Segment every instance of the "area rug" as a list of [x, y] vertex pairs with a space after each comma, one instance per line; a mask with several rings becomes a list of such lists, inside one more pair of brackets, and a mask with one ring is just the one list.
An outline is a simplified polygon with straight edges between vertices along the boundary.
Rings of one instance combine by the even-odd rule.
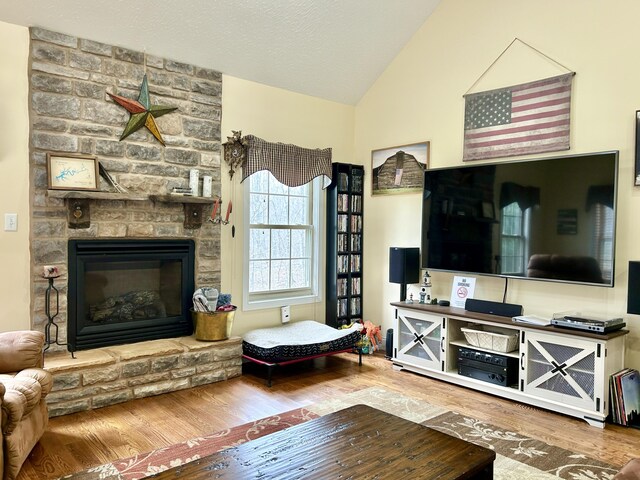
[[289, 411], [279, 415], [271, 416], [228, 429], [213, 433], [203, 437], [194, 438], [187, 441], [91, 468], [81, 472], [61, 477], [61, 479], [86, 480], [133, 480], [140, 479], [189, 462], [222, 450], [233, 447], [252, 440], [318, 417], [320, 416], [303, 408]]
[[540, 480], [560, 478], [570, 480], [611, 480], [619, 468], [599, 461], [578, 453], [559, 448], [514, 432], [505, 431], [487, 423], [384, 389], [372, 387], [361, 391], [336, 396], [330, 400], [269, 417], [188, 441], [96, 467], [61, 478], [75, 480], [137, 480], [216, 452], [353, 405], [362, 403], [490, 449], [495, 450], [494, 478], [501, 480]]

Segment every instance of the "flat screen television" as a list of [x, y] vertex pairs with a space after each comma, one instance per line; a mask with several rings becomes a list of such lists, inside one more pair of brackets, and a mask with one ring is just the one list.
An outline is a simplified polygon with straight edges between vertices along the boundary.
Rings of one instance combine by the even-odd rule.
[[614, 271], [615, 232], [618, 162], [618, 151], [603, 152], [486, 164], [477, 164], [426, 170], [424, 174], [421, 251], [423, 268], [469, 274], [477, 274], [604, 286], [613, 287]]

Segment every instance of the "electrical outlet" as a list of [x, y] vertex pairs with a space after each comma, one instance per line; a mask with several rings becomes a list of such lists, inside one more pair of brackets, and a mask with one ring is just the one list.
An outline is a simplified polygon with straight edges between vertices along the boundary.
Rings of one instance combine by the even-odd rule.
[[287, 305], [281, 307], [281, 319], [282, 323], [288, 323], [290, 320], [290, 307], [291, 306]]
[[4, 228], [5, 231], [17, 231], [17, 227], [18, 217], [16, 213], [5, 213], [5, 217]]

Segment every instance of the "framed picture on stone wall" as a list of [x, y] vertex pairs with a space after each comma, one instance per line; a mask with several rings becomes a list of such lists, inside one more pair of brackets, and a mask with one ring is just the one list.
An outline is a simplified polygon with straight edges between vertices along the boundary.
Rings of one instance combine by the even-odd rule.
[[58, 154], [48, 153], [47, 158], [48, 188], [58, 190], [80, 190], [97, 191], [99, 182], [99, 166], [97, 157], [69, 154]]
[[408, 193], [422, 191], [423, 185], [423, 173], [428, 168], [430, 151], [430, 142], [424, 142], [380, 149], [372, 151], [372, 195]]

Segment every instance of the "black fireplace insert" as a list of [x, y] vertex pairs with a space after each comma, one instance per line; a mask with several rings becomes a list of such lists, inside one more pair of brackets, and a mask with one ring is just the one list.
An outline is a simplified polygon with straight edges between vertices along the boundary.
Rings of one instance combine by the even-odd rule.
[[193, 240], [131, 239], [118, 239], [104, 240], [68, 240], [68, 326], [67, 339], [69, 351], [73, 351], [157, 339], [191, 335], [194, 330], [190, 314], [191, 299], [194, 289], [194, 254], [195, 248]]

